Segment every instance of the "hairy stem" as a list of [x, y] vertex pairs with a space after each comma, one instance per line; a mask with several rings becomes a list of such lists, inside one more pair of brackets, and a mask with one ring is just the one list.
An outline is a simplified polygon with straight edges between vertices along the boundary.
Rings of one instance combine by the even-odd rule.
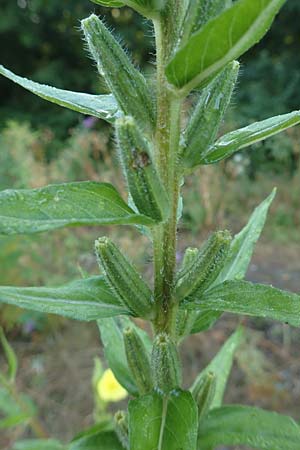
[[156, 145], [155, 153], [156, 163], [160, 173], [161, 178], [169, 195], [171, 210], [168, 220], [156, 228], [153, 236], [154, 250], [155, 292], [157, 308], [156, 314], [155, 329], [158, 331], [165, 331], [174, 335], [174, 325], [175, 321], [176, 305], [172, 295], [176, 260], [177, 215], [179, 194], [179, 180], [177, 159], [179, 143], [180, 129], [180, 119], [181, 101], [173, 95], [168, 86], [164, 71], [167, 60], [166, 51], [168, 44], [168, 36], [164, 35], [162, 23], [162, 19], [154, 22], [156, 40], [157, 58], [157, 110]]

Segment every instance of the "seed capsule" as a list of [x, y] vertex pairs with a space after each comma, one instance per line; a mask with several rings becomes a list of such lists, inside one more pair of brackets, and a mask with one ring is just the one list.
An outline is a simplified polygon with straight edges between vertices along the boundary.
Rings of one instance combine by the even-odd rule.
[[113, 290], [119, 298], [121, 303], [125, 305], [131, 312], [135, 316], [145, 318], [149, 318], [152, 316], [153, 304], [152, 292], [141, 276], [133, 266], [110, 239], [106, 237], [102, 237], [95, 242], [96, 255], [97, 255], [99, 264], [104, 271], [108, 282]]
[[128, 419], [127, 415], [125, 411], [118, 411], [115, 415], [114, 417], [115, 429], [117, 435], [122, 445], [125, 449], [129, 450], [129, 436], [128, 423]]
[[146, 349], [141, 339], [135, 330], [131, 327], [127, 327], [124, 331], [123, 335], [127, 360], [130, 370], [138, 388], [140, 394], [143, 395], [150, 392], [153, 387], [153, 383], [152, 379], [151, 372], [150, 360]]
[[184, 141], [182, 153], [184, 163], [187, 168], [191, 168], [199, 164], [202, 164], [205, 153], [209, 147], [215, 140], [221, 123], [230, 101], [237, 78], [239, 70], [239, 63], [236, 61], [231, 62], [225, 68], [203, 91], [185, 130], [184, 135]]
[[230, 248], [230, 244], [232, 239], [230, 233], [227, 231], [214, 232], [199, 251], [197, 257], [193, 258], [192, 262], [186, 267], [181, 275], [177, 278], [176, 291], [177, 299], [180, 301], [190, 296], [197, 295], [201, 295], [216, 279], [223, 267]]
[[152, 129], [156, 120], [155, 115], [154, 96], [151, 92], [143, 75], [135, 68], [122, 48], [100, 19], [96, 15], [92, 14], [89, 18], [85, 19], [81, 22], [82, 28], [90, 51], [98, 66], [99, 73], [104, 77], [107, 84], [115, 96], [121, 108], [125, 114], [132, 115], [144, 129]]
[[193, 396], [198, 406], [198, 417], [199, 423], [208, 413], [215, 395], [216, 389], [216, 377], [213, 372], [203, 373], [203, 376], [197, 379], [191, 390]]
[[116, 131], [119, 153], [129, 190], [133, 201], [139, 212], [148, 216], [157, 221], [163, 221], [169, 216], [169, 204], [168, 197], [152, 160], [151, 150], [149, 144], [142, 135], [131, 117], [126, 117], [118, 120], [116, 124]]
[[182, 377], [181, 370], [181, 366], [178, 353], [176, 346], [169, 336], [166, 333], [162, 333], [156, 336], [153, 346], [151, 366], [152, 365], [154, 385], [157, 390], [165, 394], [167, 394], [181, 385]]

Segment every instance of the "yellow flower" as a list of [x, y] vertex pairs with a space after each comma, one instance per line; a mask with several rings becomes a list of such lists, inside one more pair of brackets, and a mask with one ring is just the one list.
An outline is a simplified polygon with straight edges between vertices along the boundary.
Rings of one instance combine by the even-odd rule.
[[102, 376], [99, 380], [97, 384], [97, 390], [99, 397], [103, 400], [107, 402], [117, 402], [126, 398], [128, 394], [126, 390], [122, 387], [116, 379], [110, 368], [104, 371]]

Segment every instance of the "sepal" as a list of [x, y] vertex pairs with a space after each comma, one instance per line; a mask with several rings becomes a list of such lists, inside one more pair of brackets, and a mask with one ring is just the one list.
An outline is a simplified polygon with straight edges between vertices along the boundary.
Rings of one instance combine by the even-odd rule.
[[207, 150], [215, 141], [221, 123], [232, 96], [233, 90], [237, 80], [240, 65], [237, 61], [233, 61], [203, 90], [191, 116], [184, 134], [184, 143], [182, 153], [184, 164], [187, 168], [191, 168], [201, 163], [203, 156]]
[[138, 211], [157, 221], [162, 221], [166, 220], [169, 214], [170, 207], [168, 197], [153, 162], [151, 148], [148, 142], [142, 135], [135, 122], [131, 117], [120, 118], [116, 123], [116, 131], [119, 153], [125, 177], [127, 182], [131, 197]]
[[216, 388], [216, 376], [213, 372], [203, 373], [203, 377], [197, 379], [191, 390], [193, 396], [195, 400], [198, 407], [198, 417], [199, 423], [205, 418], [208, 413], [210, 409], [215, 396]]
[[120, 300], [120, 302], [130, 310], [134, 316], [145, 318], [151, 317], [153, 304], [153, 299], [151, 290], [141, 276], [133, 266], [110, 239], [106, 237], [103, 237], [96, 240], [95, 245], [96, 253], [99, 263], [105, 274], [108, 282], [113, 290]]
[[140, 394], [143, 395], [149, 393], [153, 387], [153, 383], [152, 379], [151, 372], [150, 360], [146, 349], [142, 340], [137, 333], [133, 327], [127, 327], [124, 331], [123, 335], [127, 360], [129, 367]]
[[115, 431], [124, 449], [129, 450], [129, 439], [128, 420], [127, 413], [124, 411], [118, 411], [114, 416]]
[[167, 394], [180, 386], [182, 381], [181, 366], [178, 352], [175, 344], [167, 333], [162, 333], [156, 336], [153, 346], [152, 355], [152, 365], [154, 385], [156, 390], [164, 394]]
[[223, 267], [230, 248], [230, 244], [232, 239], [230, 233], [227, 231], [220, 231], [213, 233], [210, 237], [199, 251], [197, 257], [194, 258], [190, 265], [184, 268], [177, 278], [176, 289], [176, 294], [178, 301], [180, 301], [192, 295], [201, 295], [215, 280], [217, 278]]

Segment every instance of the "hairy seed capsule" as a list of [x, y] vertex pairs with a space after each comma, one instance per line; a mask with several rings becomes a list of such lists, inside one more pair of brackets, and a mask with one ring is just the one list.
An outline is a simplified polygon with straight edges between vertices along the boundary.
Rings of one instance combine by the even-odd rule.
[[230, 233], [227, 231], [219, 231], [214, 233], [210, 237], [199, 251], [197, 257], [194, 258], [190, 265], [185, 268], [179, 277], [177, 277], [176, 292], [177, 299], [180, 301], [193, 295], [201, 295], [216, 279], [223, 267], [230, 248], [230, 244], [232, 239]]
[[149, 144], [142, 135], [132, 117], [125, 117], [116, 121], [116, 133], [120, 157], [130, 193], [133, 201], [139, 212], [148, 216], [157, 221], [165, 220], [169, 214], [169, 201], [156, 169], [152, 160], [151, 150]]
[[138, 334], [133, 327], [127, 327], [124, 331], [123, 335], [126, 354], [128, 365], [138, 388], [140, 394], [143, 395], [150, 392], [153, 387], [153, 383], [152, 379], [151, 372], [150, 360], [146, 349], [141, 339]]
[[193, 396], [198, 406], [198, 417], [199, 423], [208, 413], [215, 395], [216, 389], [216, 375], [212, 372], [208, 372], [203, 374], [203, 376], [198, 378], [193, 386], [191, 390]]
[[129, 450], [129, 436], [128, 423], [128, 419], [127, 415], [125, 411], [118, 411], [114, 416], [115, 431], [122, 445], [125, 449]]
[[177, 349], [175, 344], [166, 333], [161, 333], [155, 338], [153, 346], [151, 364], [152, 365], [153, 377], [155, 389], [165, 394], [170, 392], [180, 386], [182, 379], [181, 366]]
[[236, 61], [231, 62], [225, 68], [203, 91], [185, 130], [184, 135], [184, 141], [182, 153], [184, 163], [187, 168], [191, 168], [202, 163], [205, 153], [217, 137], [218, 130], [230, 101], [237, 78], [239, 70], [239, 63]]
[[143, 129], [152, 129], [155, 123], [155, 108], [153, 98], [146, 81], [143, 75], [135, 68], [122, 48], [100, 19], [96, 15], [92, 14], [89, 18], [85, 19], [81, 22], [82, 28], [90, 51], [98, 66], [99, 73], [104, 77], [107, 84], [115, 96], [123, 113], [134, 116]]
[[106, 237], [102, 237], [95, 241], [96, 256], [97, 255], [99, 264], [104, 271], [108, 282], [113, 290], [119, 298], [121, 303], [125, 305], [131, 312], [135, 316], [144, 318], [148, 318], [152, 316], [153, 304], [153, 299], [151, 290], [141, 276], [133, 266], [110, 239]]

